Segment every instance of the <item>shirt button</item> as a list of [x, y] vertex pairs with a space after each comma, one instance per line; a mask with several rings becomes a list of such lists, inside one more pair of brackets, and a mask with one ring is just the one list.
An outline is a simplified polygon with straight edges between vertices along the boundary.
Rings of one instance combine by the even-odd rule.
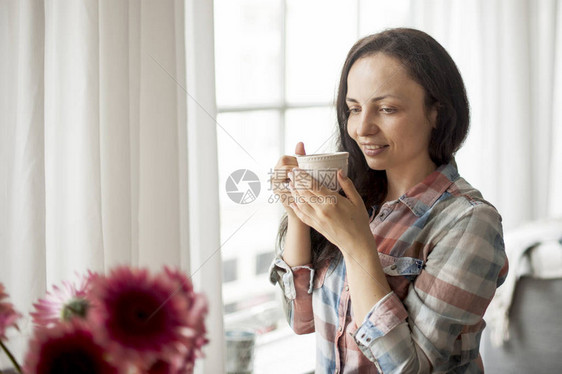
[[343, 327], [341, 325], [338, 329], [339, 332], [342, 332], [343, 331]]
[[395, 263], [394, 265], [392, 265], [390, 269], [393, 270], [394, 270], [398, 267], [397, 266]]
[[383, 210], [382, 211], [380, 217], [381, 220], [384, 220], [388, 215], [390, 211], [387, 209]]
[[346, 285], [345, 287], [345, 291], [349, 291], [349, 286]]

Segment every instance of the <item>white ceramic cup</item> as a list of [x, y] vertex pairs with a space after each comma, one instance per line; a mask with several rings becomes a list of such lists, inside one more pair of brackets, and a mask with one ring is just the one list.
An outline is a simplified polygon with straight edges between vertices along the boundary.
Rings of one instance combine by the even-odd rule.
[[349, 152], [336, 152], [334, 153], [315, 154], [307, 155], [296, 155], [297, 161], [299, 168], [305, 170], [318, 183], [325, 186], [332, 191], [337, 191], [341, 189], [337, 179], [337, 173], [338, 169], [342, 169], [345, 176], [347, 176], [348, 168], [348, 162]]

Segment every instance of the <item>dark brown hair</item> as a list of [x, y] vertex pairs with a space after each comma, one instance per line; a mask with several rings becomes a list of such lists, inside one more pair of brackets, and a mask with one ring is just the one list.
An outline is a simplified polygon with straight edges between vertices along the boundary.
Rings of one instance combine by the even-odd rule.
[[[425, 92], [425, 103], [427, 111], [435, 106], [437, 110], [436, 125], [432, 132], [429, 147], [429, 153], [432, 160], [437, 166], [454, 161], [454, 154], [461, 146], [468, 132], [469, 124], [469, 105], [464, 84], [458, 68], [448, 53], [436, 40], [426, 33], [418, 30], [405, 28], [395, 28], [365, 37], [356, 42], [349, 52], [342, 69], [336, 101], [337, 118], [339, 130], [338, 150], [349, 152], [349, 167], [348, 176], [352, 179], [367, 208], [383, 204], [387, 191], [386, 172], [370, 169], [360, 148], [347, 132], [348, 108], [346, 101], [347, 89], [347, 77], [352, 66], [359, 59], [379, 53], [383, 53], [400, 61], [413, 80], [422, 86]], [[312, 250], [314, 266], [325, 259], [342, 258], [339, 249], [311, 227]], [[278, 235], [278, 246], [282, 249], [287, 229], [287, 218], [285, 214], [281, 222]]]

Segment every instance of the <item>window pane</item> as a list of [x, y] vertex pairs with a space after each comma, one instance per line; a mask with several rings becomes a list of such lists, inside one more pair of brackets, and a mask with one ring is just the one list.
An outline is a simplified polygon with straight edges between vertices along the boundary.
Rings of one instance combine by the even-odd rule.
[[[266, 274], [256, 275], [256, 256], [266, 252], [273, 252], [282, 208], [268, 201], [272, 193], [269, 189], [269, 172], [275, 165], [280, 155], [279, 135], [280, 127], [280, 114], [276, 111], [253, 111], [236, 113], [221, 113], [218, 118], [219, 127], [217, 131], [219, 170], [221, 229], [221, 252], [225, 262], [236, 260], [237, 266], [237, 275], [236, 280], [223, 284], [223, 297], [225, 305], [229, 305], [228, 310], [234, 312], [240, 308], [261, 303], [265, 300], [272, 300], [277, 290], [268, 283]], [[250, 190], [252, 181], [232, 178], [238, 170], [247, 170], [255, 174], [260, 189], [257, 199], [244, 202], [231, 200], [232, 194], [227, 193], [227, 181], [235, 181], [235, 187], [241, 191]]]
[[238, 276], [238, 262], [236, 258], [231, 259], [223, 261], [223, 283], [231, 282], [236, 280]]
[[407, 27], [410, 23], [410, 0], [377, 1], [367, 0], [360, 0], [360, 17], [359, 15], [360, 33], [363, 36], [381, 31], [387, 28], [396, 27]]
[[256, 257], [256, 266], [255, 268], [256, 274], [265, 274], [268, 272], [269, 268], [270, 265], [273, 260], [274, 256], [274, 252], [270, 250], [270, 252], [258, 254]]
[[321, 107], [319, 108], [293, 109], [286, 112], [285, 154], [294, 154], [296, 144], [300, 141], [304, 142], [307, 154], [332, 152], [336, 150], [336, 141], [338, 136], [337, 123], [334, 107]]
[[216, 78], [217, 102], [219, 107], [224, 106], [277, 103], [280, 99], [281, 91], [281, 59], [282, 27], [281, 4], [279, 0], [274, 1], [248, 0], [215, 0], [215, 34]]
[[357, 32], [356, 11], [356, 2], [348, 0], [312, 0], [308, 1], [294, 0], [287, 0], [287, 100], [291, 102], [334, 102], [340, 71], [348, 51], [356, 39]]
[[237, 170], [244, 169], [250, 170], [259, 177], [262, 189], [257, 200], [261, 202], [267, 201], [264, 191], [267, 187], [268, 172], [275, 166], [280, 154], [279, 136], [280, 126], [280, 114], [276, 111], [249, 111], [251, 112], [227, 113], [222, 113], [217, 117], [218, 123], [217, 132], [219, 171], [219, 182], [222, 187], [220, 198], [221, 203], [233, 203], [224, 187], [230, 175]]
[[[275, 249], [276, 237], [281, 216], [281, 212], [275, 204], [253, 202], [250, 212], [243, 209], [221, 209], [221, 233], [222, 252], [225, 262], [236, 258], [238, 267], [236, 280], [223, 284], [223, 300], [225, 304], [250, 305], [257, 305], [265, 299], [272, 300], [279, 290], [272, 286], [268, 281], [267, 273], [256, 274], [256, 258], [262, 255], [265, 248], [269, 254], [268, 258], [272, 260], [272, 254]], [[264, 258], [260, 258], [260, 270], [262, 270]]]

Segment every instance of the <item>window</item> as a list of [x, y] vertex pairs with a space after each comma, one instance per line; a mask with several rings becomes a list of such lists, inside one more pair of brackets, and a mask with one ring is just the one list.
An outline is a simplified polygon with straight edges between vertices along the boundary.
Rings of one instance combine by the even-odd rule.
[[274, 257], [274, 252], [268, 252], [266, 253], [258, 254], [256, 257], [256, 262], [255, 273], [256, 275], [265, 274], [269, 271], [269, 267]]
[[238, 259], [236, 258], [231, 258], [233, 259], [224, 260], [223, 263], [223, 282], [226, 283], [231, 282], [236, 280], [238, 276]]
[[[282, 315], [279, 289], [269, 284], [267, 271], [274, 253], [278, 225], [284, 209], [279, 205], [267, 201], [272, 195], [267, 182], [272, 169], [281, 154], [293, 154], [296, 143], [303, 140], [308, 153], [317, 153], [335, 150], [336, 119], [334, 105], [340, 70], [348, 50], [358, 37], [388, 27], [406, 24], [410, 4], [408, 0], [382, 2], [339, 0], [215, 0], [215, 45], [218, 118], [219, 180], [221, 184], [221, 238], [225, 272], [223, 295], [227, 325], [232, 321], [249, 324], [261, 331], [268, 331], [275, 328]], [[239, 190], [238, 197], [251, 190], [244, 201], [231, 198], [236, 194], [227, 192], [227, 181], [230, 189]], [[257, 187], [260, 194], [253, 200]]]

